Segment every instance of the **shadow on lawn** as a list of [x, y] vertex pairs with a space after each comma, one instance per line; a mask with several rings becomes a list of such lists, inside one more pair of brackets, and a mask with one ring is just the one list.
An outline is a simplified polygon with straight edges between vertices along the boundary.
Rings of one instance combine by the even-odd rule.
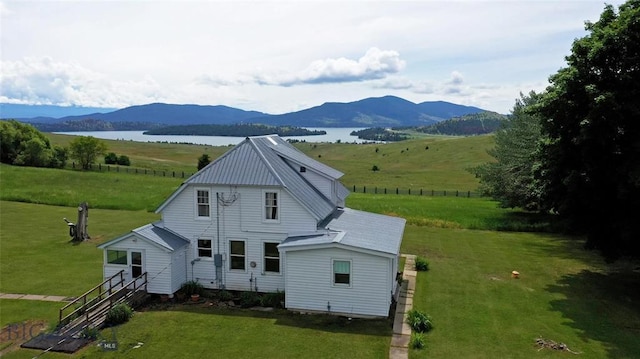
[[272, 311], [263, 311], [237, 307], [232, 308], [228, 307], [218, 307], [214, 305], [210, 305], [208, 299], [198, 303], [182, 302], [170, 303], [151, 303], [146, 305], [142, 310], [147, 311], [159, 311], [164, 310], [183, 311], [208, 315], [240, 317], [248, 317], [267, 320], [275, 320], [275, 325], [281, 325], [337, 333], [354, 333], [364, 335], [372, 335], [389, 337], [392, 333], [392, 323], [391, 319], [369, 319], [349, 318], [325, 314], [301, 314], [281, 309], [277, 309]]
[[546, 290], [552, 293], [562, 294], [564, 298], [550, 302], [552, 310], [561, 312], [567, 320], [564, 324], [578, 330], [585, 342], [592, 340], [603, 342], [610, 358], [625, 358], [636, 357], [640, 351], [640, 294], [640, 273], [629, 270], [606, 274], [595, 272], [588, 270], [584, 270], [576, 274], [565, 275], [555, 284], [547, 286]]

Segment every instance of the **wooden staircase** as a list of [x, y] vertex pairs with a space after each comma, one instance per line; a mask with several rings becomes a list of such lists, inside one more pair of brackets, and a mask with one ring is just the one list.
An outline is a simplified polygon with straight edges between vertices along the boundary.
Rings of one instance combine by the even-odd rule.
[[126, 303], [135, 308], [147, 298], [147, 272], [125, 284], [124, 271], [120, 271], [66, 305], [59, 310], [59, 323], [54, 333], [42, 334], [24, 343], [22, 347], [29, 348], [70, 353], [74, 352], [89, 342], [82, 334], [87, 330], [95, 328], [99, 329], [103, 326], [108, 312], [117, 304]]

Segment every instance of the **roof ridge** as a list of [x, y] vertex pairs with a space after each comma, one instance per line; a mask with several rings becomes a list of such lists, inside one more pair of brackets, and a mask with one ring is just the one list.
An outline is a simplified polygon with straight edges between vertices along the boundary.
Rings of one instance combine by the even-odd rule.
[[[271, 164], [266, 158], [258, 146], [253, 140], [253, 138], [247, 137], [247, 141], [252, 145], [252, 147], [256, 152], [262, 161], [269, 171], [277, 180], [280, 184], [281, 186], [286, 187], [285, 183], [279, 175], [275, 170]], [[269, 138], [266, 136], [264, 136], [264, 138]]]

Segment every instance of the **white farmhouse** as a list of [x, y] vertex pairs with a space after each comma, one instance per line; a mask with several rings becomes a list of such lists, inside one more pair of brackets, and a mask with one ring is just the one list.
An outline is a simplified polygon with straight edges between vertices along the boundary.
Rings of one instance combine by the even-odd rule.
[[327, 312], [348, 316], [386, 317], [398, 288], [396, 278], [400, 247], [405, 224], [404, 219], [344, 208], [348, 190], [337, 180], [344, 174], [307, 156], [276, 135], [248, 138], [185, 181], [157, 210], [163, 216], [160, 221], [138, 228], [127, 234], [100, 245], [104, 252], [104, 277], [108, 278], [122, 269], [130, 280], [147, 272], [148, 292], [173, 295], [185, 281], [196, 280], [207, 288], [264, 292], [284, 291], [286, 309], [308, 312]]

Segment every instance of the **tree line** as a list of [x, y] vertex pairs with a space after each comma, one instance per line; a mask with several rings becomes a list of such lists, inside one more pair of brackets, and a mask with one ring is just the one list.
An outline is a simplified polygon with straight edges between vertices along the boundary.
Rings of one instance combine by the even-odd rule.
[[69, 159], [76, 159], [83, 169], [89, 169], [91, 164], [95, 163], [97, 157], [103, 155], [108, 148], [102, 141], [90, 136], [79, 136], [70, 142], [69, 147], [52, 146], [48, 138], [32, 125], [13, 120], [2, 120], [0, 124], [0, 162], [13, 165], [23, 166], [42, 167], [63, 168]]
[[640, 257], [640, 228], [637, 224], [640, 214], [640, 23], [640, 0], [630, 0], [617, 8], [607, 4], [597, 23], [586, 22], [587, 35], [574, 41], [570, 54], [565, 58], [568, 65], [549, 77], [550, 84], [542, 93], [530, 92], [516, 100], [511, 117], [495, 135], [495, 148], [489, 153], [497, 160], [472, 169], [480, 179], [482, 190], [497, 200], [505, 207], [519, 207], [530, 210], [557, 214], [571, 231], [586, 234], [586, 247], [598, 249], [609, 259], [631, 256]]
[[291, 136], [324, 135], [327, 131], [319, 130], [310, 130], [303, 128], [291, 126], [273, 126], [261, 124], [242, 124], [220, 125], [209, 124], [207, 125], [190, 125], [168, 126], [143, 132], [147, 135], [189, 135], [212, 136], [230, 136], [237, 137], [256, 136], [273, 134], [277, 134], [284, 137]]

